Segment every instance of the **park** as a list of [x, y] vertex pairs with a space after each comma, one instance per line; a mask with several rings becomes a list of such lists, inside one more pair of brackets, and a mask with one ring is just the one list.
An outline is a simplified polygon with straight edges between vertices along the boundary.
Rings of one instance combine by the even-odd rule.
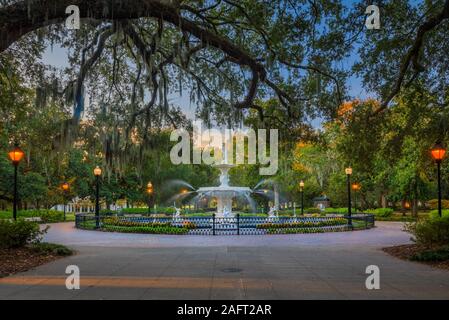
[[[66, 300], [133, 299], [152, 300], [331, 300], [449, 300], [449, 90], [449, 34], [449, 0], [425, 1], [387, 1], [378, 6], [367, 1], [213, 0], [202, 1], [128, 0], [102, 2], [79, 0], [4, 0], [0, 6], [0, 300]], [[236, 303], [228, 312], [233, 315], [270, 313], [270, 305]], [[184, 305], [181, 314], [212, 314], [210, 307]]]

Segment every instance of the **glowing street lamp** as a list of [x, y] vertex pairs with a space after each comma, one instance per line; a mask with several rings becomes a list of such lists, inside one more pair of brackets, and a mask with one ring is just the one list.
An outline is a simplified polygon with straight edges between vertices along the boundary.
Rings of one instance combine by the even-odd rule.
[[353, 171], [351, 167], [348, 167], [344, 169], [347, 177], [347, 184], [348, 202], [348, 224], [351, 229], [353, 228], [352, 223], [351, 204], [351, 187], [350, 176], [351, 176]]
[[153, 192], [153, 187], [152, 182], [148, 182], [147, 187], [147, 192], [148, 194], [152, 194]]
[[93, 172], [94, 172], [94, 176], [96, 177], [96, 198], [95, 209], [96, 225], [97, 230], [100, 226], [100, 218], [99, 213], [100, 209], [99, 200], [99, 179], [102, 173], [102, 169], [98, 166], [96, 166]]
[[153, 185], [151, 181], [149, 181], [147, 185], [147, 191], [146, 189], [148, 196], [148, 214], [151, 214], [151, 198], [154, 191]]
[[305, 185], [303, 181], [301, 180], [299, 184], [301, 197], [301, 215], [305, 214], [304, 213], [304, 185]]
[[441, 218], [442, 214], [442, 207], [441, 203], [442, 199], [441, 190], [441, 173], [440, 166], [441, 168], [441, 163], [445, 155], [446, 151], [441, 144], [437, 142], [433, 147], [431, 150], [431, 154], [433, 158], [437, 164], [437, 170], [438, 190], [438, 213]]
[[66, 203], [67, 199], [66, 198], [67, 194], [69, 191], [70, 187], [68, 183], [66, 182], [64, 182], [61, 186], [62, 191], [63, 189], [64, 195], [64, 221], [66, 221]]
[[354, 209], [356, 213], [357, 211], [357, 190], [358, 192], [361, 188], [361, 185], [358, 183], [352, 183], [352, 187], [351, 185], [353, 192], [354, 190], [354, 196], [355, 198], [354, 203], [355, 201], [354, 205]]
[[17, 144], [16, 144], [14, 148], [9, 152], [8, 151], [8, 156], [10, 160], [14, 167], [14, 181], [13, 202], [13, 218], [16, 222], [17, 218], [17, 201], [18, 197], [17, 190], [17, 183], [18, 165], [25, 155], [25, 154], [22, 149], [21, 150]]

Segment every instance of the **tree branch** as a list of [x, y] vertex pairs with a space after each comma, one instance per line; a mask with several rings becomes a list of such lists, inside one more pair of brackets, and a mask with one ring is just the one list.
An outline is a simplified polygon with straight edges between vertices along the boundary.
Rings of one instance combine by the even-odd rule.
[[446, 1], [442, 10], [438, 15], [432, 17], [427, 20], [419, 27], [413, 44], [410, 48], [402, 63], [398, 74], [397, 79], [390, 93], [387, 97], [382, 103], [380, 107], [374, 111], [374, 114], [378, 114], [387, 108], [391, 100], [400, 92], [401, 88], [403, 82], [411, 63], [416, 73], [417, 72], [421, 72], [425, 68], [419, 63], [420, 53], [423, 43], [425, 34], [430, 31], [437, 27], [442, 21], [449, 18], [449, 0]]

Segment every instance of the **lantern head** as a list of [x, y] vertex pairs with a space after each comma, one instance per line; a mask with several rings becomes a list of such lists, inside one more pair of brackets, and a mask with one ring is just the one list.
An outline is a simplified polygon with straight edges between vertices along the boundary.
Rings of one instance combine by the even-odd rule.
[[16, 145], [12, 150], [8, 152], [8, 156], [11, 161], [13, 165], [18, 165], [25, 155], [24, 151], [17, 146], [19, 145]]
[[355, 191], [359, 190], [361, 188], [360, 184], [356, 183], [353, 183], [352, 185], [352, 189]]
[[433, 158], [436, 162], [441, 162], [445, 155], [446, 151], [440, 143], [436, 143], [431, 150], [431, 154]]
[[102, 174], [102, 171], [100, 167], [98, 166], [96, 166], [94, 170], [94, 175], [98, 177], [99, 176]]
[[151, 180], [149, 183], [148, 181], [147, 188], [147, 193], [149, 194], [153, 193], [153, 186]]
[[64, 182], [61, 186], [62, 190], [64, 191], [68, 191], [70, 187], [68, 183], [66, 182]]

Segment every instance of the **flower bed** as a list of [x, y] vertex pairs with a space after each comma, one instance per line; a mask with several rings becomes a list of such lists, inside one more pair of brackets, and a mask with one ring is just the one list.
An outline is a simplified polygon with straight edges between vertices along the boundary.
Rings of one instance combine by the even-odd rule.
[[277, 217], [271, 218], [255, 216], [219, 218], [203, 217], [182, 217], [174, 219], [168, 218], [146, 217], [122, 217], [100, 216], [97, 227], [96, 217], [91, 215], [78, 215], [76, 219], [76, 227], [83, 229], [118, 232], [137, 233], [168, 234], [187, 234], [210, 235], [234, 235], [243, 234], [250, 235], [270, 234], [293, 233], [315, 233], [367, 229], [374, 227], [374, 217], [371, 215], [365, 215], [353, 216], [352, 221], [352, 227], [348, 226], [348, 218], [339, 216], [335, 217], [317, 217], [303, 216], [294, 218], [288, 217]]
[[261, 229], [282, 229], [287, 228], [285, 229], [306, 228], [317, 227], [334, 226], [343, 225], [347, 224], [347, 220], [343, 218], [335, 218], [326, 220], [318, 221], [302, 221], [287, 223], [277, 223], [271, 222], [257, 225], [256, 228]]
[[189, 231], [189, 229], [183, 227], [169, 226], [135, 226], [129, 227], [123, 226], [103, 225], [101, 228], [102, 231], [116, 232], [131, 233], [136, 233], [159, 234], [187, 234]]

